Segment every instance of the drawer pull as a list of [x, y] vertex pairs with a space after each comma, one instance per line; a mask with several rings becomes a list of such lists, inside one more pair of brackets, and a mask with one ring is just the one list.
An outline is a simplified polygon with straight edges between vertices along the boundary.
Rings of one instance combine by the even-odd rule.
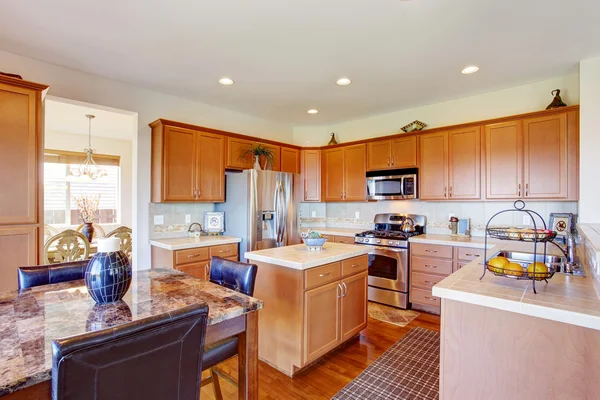
[[219, 250], [219, 253], [227, 253], [231, 251], [232, 250]]
[[432, 268], [436, 269], [438, 267], [434, 265], [430, 265], [426, 264], [424, 266], [428, 268]]
[[438, 299], [434, 297], [424, 296], [425, 299], [435, 301]]
[[187, 255], [187, 258], [191, 258], [198, 257], [201, 255], [199, 254], [193, 254], [191, 255]]
[[350, 267], [353, 268], [361, 266], [358, 264], [354, 264]]
[[437, 251], [436, 250], [432, 250], [426, 249], [425, 252], [432, 253], [437, 253]]
[[424, 281], [425, 284], [433, 284], [431, 285], [438, 283], [436, 282], [428, 281]]
[[331, 272], [326, 272], [328, 273], [322, 273], [318, 276], [322, 278], [323, 277], [327, 276], [331, 274]]
[[479, 255], [475, 254], [466, 253], [465, 255], [471, 257], [479, 257]]

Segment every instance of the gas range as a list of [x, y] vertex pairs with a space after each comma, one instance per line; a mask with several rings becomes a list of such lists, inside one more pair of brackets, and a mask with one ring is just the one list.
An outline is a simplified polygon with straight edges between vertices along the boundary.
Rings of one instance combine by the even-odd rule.
[[[408, 238], [418, 235], [423, 234], [425, 230], [426, 217], [417, 215], [407, 214], [377, 214], [375, 218], [375, 229], [363, 232], [355, 235], [355, 243], [360, 244], [404, 248], [408, 248]], [[407, 219], [411, 219], [415, 227], [415, 232], [405, 232], [401, 231], [402, 223]]]

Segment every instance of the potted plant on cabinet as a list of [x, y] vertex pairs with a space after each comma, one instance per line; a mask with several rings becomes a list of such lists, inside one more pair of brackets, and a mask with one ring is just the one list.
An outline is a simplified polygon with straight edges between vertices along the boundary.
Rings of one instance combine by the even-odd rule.
[[93, 221], [97, 218], [100, 198], [100, 194], [92, 194], [86, 195], [74, 196], [73, 199], [84, 225], [81, 232], [83, 233], [91, 244], [94, 232]]
[[258, 144], [245, 150], [244, 150], [240, 156], [240, 159], [243, 159], [251, 155], [254, 157], [254, 170], [260, 170], [271, 169], [273, 165], [274, 161], [274, 154], [272, 149], [268, 148], [261, 144]]

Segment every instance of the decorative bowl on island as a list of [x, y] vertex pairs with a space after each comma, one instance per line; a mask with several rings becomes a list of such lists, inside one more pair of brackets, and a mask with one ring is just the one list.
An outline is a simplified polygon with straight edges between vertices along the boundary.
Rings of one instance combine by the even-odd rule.
[[323, 246], [327, 240], [327, 238], [322, 236], [317, 232], [311, 230], [301, 233], [301, 237], [307, 247], [308, 251], [318, 251], [322, 250]]

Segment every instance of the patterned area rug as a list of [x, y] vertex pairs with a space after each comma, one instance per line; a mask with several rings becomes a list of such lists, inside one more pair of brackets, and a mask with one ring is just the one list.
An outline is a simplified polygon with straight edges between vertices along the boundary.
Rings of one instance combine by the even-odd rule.
[[386, 322], [394, 324], [403, 327], [407, 325], [419, 315], [419, 313], [411, 310], [404, 310], [372, 302], [368, 302], [368, 313], [370, 317]]
[[438, 332], [422, 328], [414, 328], [385, 352], [356, 378], [335, 395], [332, 399], [337, 400], [380, 400], [387, 399], [410, 400], [439, 400], [440, 336]]

